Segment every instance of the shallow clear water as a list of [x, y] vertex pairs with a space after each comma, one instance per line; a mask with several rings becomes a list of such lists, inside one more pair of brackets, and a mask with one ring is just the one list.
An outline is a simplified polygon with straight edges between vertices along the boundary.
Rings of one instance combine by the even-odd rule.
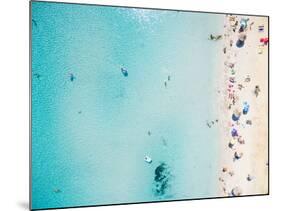
[[[221, 33], [223, 24], [223, 15], [120, 8], [51, 3], [32, 2], [32, 166], [32, 209], [92, 205], [199, 198], [216, 196], [217, 150], [217, 130], [206, 127], [206, 120], [215, 119], [213, 87], [215, 80], [215, 66], [218, 61], [218, 45], [207, 40], [209, 33]], [[165, 163], [165, 180], [155, 182], [155, 170], [161, 163]], [[153, 159], [150, 165], [143, 160], [146, 154]], [[120, 69], [122, 67], [128, 71], [128, 77], [124, 77]], [[160, 183], [163, 191], [156, 191]]]

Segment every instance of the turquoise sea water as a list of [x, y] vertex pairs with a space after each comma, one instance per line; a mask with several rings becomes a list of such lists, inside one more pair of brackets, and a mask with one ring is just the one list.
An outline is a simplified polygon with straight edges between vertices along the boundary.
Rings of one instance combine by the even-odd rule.
[[[220, 50], [216, 44], [207, 39], [210, 33], [221, 33], [223, 28], [223, 15], [169, 11], [136, 9], [54, 3], [32, 2], [32, 209], [125, 203], [215, 197], [216, 189], [218, 133], [215, 128], [207, 128], [206, 120], [215, 119], [216, 115], [213, 109], [214, 97], [212, 87], [215, 82], [215, 66], [218, 61], [217, 52]], [[145, 155], [152, 158], [151, 164], [144, 161]], [[128, 71], [127, 78], [122, 74], [121, 67]]]

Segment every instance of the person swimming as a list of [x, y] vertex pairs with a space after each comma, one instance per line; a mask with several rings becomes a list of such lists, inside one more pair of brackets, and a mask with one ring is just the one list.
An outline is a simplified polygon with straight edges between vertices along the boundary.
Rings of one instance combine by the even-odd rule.
[[213, 40], [216, 41], [222, 39], [222, 35], [216, 35], [210, 34], [209, 39], [209, 40]]
[[70, 81], [73, 82], [76, 78], [73, 73], [70, 73]]
[[37, 21], [34, 19], [32, 19], [32, 24], [33, 22], [36, 28], [37, 26]]
[[128, 76], [128, 72], [125, 68], [121, 67], [121, 71], [124, 76], [127, 77]]
[[33, 75], [38, 79], [42, 78], [40, 77], [42, 76], [38, 73], [34, 73]]

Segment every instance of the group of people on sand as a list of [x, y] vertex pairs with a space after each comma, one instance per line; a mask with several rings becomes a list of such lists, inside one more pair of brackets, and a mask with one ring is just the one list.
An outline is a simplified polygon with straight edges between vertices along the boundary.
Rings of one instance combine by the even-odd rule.
[[[239, 54], [239, 48], [243, 48], [247, 35], [247, 30], [253, 30], [254, 22], [250, 22], [250, 18], [246, 18], [230, 15], [226, 15], [227, 21], [225, 27], [225, 33], [223, 37], [226, 44], [223, 48], [223, 53], [226, 54], [226, 61], [224, 61], [224, 69], [227, 79], [225, 91], [226, 95], [224, 97], [227, 101], [228, 108], [232, 115], [231, 119], [228, 126], [230, 131], [229, 136], [229, 140], [227, 144], [228, 149], [233, 152], [233, 162], [239, 162], [240, 159], [243, 159], [244, 154], [242, 145], [247, 144], [240, 129], [252, 125], [252, 120], [248, 119], [247, 115], [250, 110], [250, 104], [244, 99], [239, 99], [239, 93], [243, 90], [250, 86], [251, 79], [250, 75], [246, 75], [244, 81], [238, 81], [236, 75], [236, 52], [231, 48], [236, 48]], [[222, 176], [218, 178], [222, 185], [223, 193], [228, 196], [238, 196], [242, 194], [242, 190], [240, 186], [227, 187], [226, 182], [226, 177], [235, 177], [235, 172], [227, 166], [222, 166]], [[257, 98], [261, 91], [259, 85], [256, 85], [251, 91]], [[249, 182], [253, 180], [254, 176], [250, 174], [245, 175], [245, 180]], [[218, 40], [218, 36], [210, 35], [210, 40]], [[269, 40], [265, 38], [261, 40], [265, 46]], [[263, 27], [259, 26], [258, 28], [259, 32], [263, 31]], [[233, 45], [235, 36], [237, 38], [236, 45]], [[245, 100], [244, 102], [240, 100]]]

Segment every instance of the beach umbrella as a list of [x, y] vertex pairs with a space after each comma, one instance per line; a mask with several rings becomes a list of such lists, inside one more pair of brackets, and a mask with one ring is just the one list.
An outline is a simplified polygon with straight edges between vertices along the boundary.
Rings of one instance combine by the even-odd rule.
[[252, 181], [254, 178], [252, 175], [248, 174], [247, 179], [247, 181]]
[[244, 41], [242, 41], [238, 39], [236, 43], [236, 45], [239, 49], [240, 48], [244, 46]]
[[238, 132], [234, 127], [231, 132], [232, 137], [238, 136]]
[[246, 34], [244, 33], [239, 33], [237, 43], [236, 41], [236, 46], [239, 48], [243, 47], [246, 39]]
[[238, 121], [240, 117], [241, 116], [235, 116], [237, 115], [233, 113], [232, 116], [232, 120], [234, 121]]
[[266, 36], [265, 38], [261, 38], [260, 41], [262, 43], [266, 45], [268, 44], [269, 40]]
[[241, 113], [242, 112], [240, 112], [236, 109], [232, 115], [232, 120], [234, 121], [238, 121], [240, 119]]
[[240, 28], [241, 26], [243, 30], [247, 28], [247, 23], [249, 20], [249, 18], [245, 19], [247, 18], [242, 18], [240, 21]]
[[238, 160], [239, 159], [243, 156], [243, 153], [241, 152], [237, 152], [237, 150], [234, 154], [234, 158]]
[[258, 25], [258, 30], [259, 32], [263, 32], [264, 30], [264, 25], [260, 25], [259, 27]]
[[235, 145], [235, 140], [233, 139], [232, 138], [229, 142], [228, 146], [231, 148]]
[[232, 189], [231, 192], [232, 196], [239, 196], [243, 193], [242, 192], [241, 188], [237, 187], [236, 187]]
[[243, 107], [243, 114], [246, 115], [248, 113], [249, 109], [249, 104], [246, 102], [244, 102]]

